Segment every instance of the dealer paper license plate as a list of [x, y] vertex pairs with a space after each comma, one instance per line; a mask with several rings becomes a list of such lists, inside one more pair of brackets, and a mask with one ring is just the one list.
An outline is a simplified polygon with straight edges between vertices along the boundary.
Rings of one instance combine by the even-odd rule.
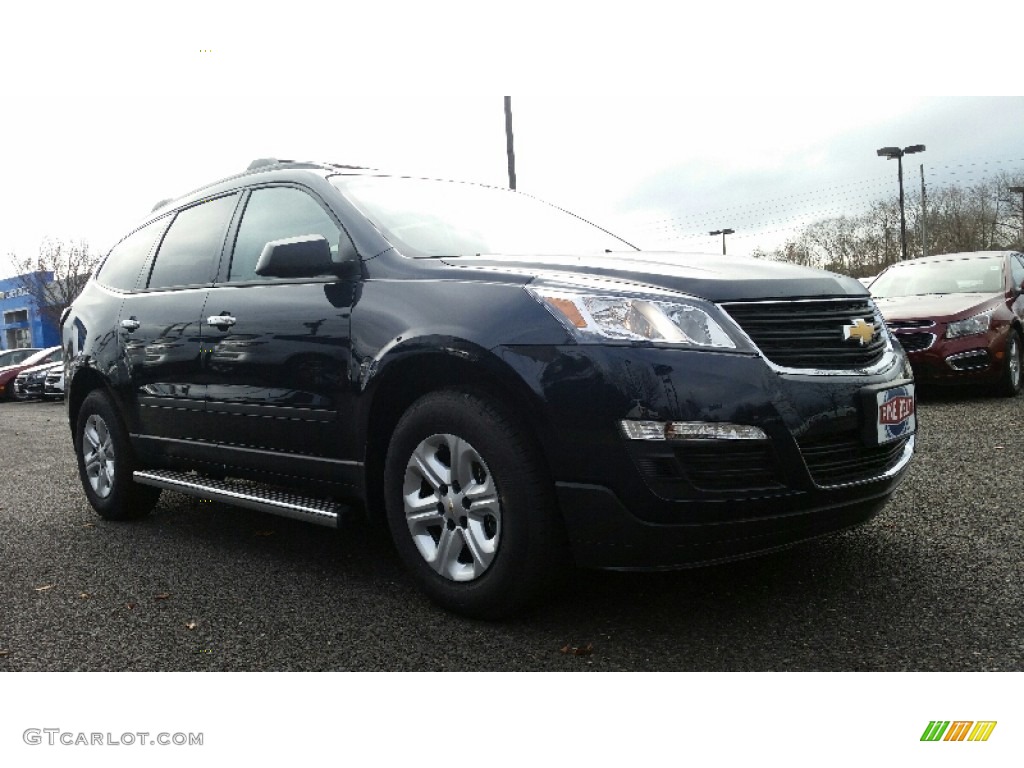
[[876, 415], [876, 426], [877, 442], [881, 444], [900, 439], [915, 432], [916, 428], [916, 416], [914, 384], [905, 385], [880, 391], [876, 393], [877, 410]]

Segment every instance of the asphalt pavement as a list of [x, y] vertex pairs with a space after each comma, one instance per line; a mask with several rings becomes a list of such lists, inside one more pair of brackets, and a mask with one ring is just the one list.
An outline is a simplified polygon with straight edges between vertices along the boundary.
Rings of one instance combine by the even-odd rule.
[[926, 397], [919, 404], [918, 452], [901, 489], [882, 513], [864, 526], [767, 557], [702, 569], [650, 574], [576, 571], [561, 590], [533, 611], [508, 622], [491, 623], [462, 619], [435, 607], [416, 591], [386, 539], [361, 530], [342, 532], [164, 492], [157, 510], [144, 520], [130, 523], [104, 522], [91, 511], [80, 486], [63, 403], [0, 403], [0, 671], [149, 670], [355, 670], [996, 671], [1024, 671], [1024, 449], [1022, 443], [1024, 396], [1011, 400], [961, 393]]

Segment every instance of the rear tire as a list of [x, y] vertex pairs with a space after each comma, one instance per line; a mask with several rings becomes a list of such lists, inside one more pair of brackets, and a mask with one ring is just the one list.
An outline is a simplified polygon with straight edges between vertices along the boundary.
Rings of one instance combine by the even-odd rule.
[[75, 434], [75, 447], [81, 481], [89, 502], [102, 518], [110, 520], [128, 520], [140, 518], [148, 514], [156, 504], [160, 495], [160, 489], [136, 484], [132, 479], [136, 461], [127, 432], [120, 417], [107, 395], [97, 390], [89, 394], [84, 400], [78, 415]]
[[399, 556], [422, 590], [444, 608], [470, 617], [496, 619], [517, 612], [535, 600], [570, 561], [551, 483], [534, 443], [503, 408], [474, 394], [445, 390], [426, 395], [412, 405], [400, 420], [392, 436], [385, 464], [385, 503], [388, 522]]

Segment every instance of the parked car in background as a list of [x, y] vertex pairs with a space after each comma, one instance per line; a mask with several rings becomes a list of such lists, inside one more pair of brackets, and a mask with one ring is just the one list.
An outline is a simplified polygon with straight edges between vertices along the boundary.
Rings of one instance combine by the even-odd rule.
[[540, 595], [565, 566], [660, 570], [748, 557], [865, 522], [883, 507], [909, 466], [915, 447], [914, 386], [910, 367], [863, 286], [854, 279], [794, 265], [747, 258], [642, 252], [616, 236], [556, 207], [505, 188], [396, 176], [338, 165], [267, 161], [156, 208], [112, 250], [65, 316], [67, 412], [84, 493], [100, 516], [121, 521], [146, 515], [164, 488], [335, 527], [354, 514], [380, 515], [414, 581], [441, 606], [479, 618], [505, 616]]
[[866, 287], [870, 287], [871, 283], [878, 277], [873, 275], [874, 276], [856, 278]]
[[28, 357], [41, 350], [39, 348], [20, 348], [0, 351], [0, 369], [20, 363]]
[[1003, 395], [1013, 396], [1021, 391], [1024, 366], [1024, 254], [1016, 252], [967, 252], [925, 257], [895, 264], [884, 271], [871, 286], [871, 292], [890, 329], [906, 350], [918, 381], [945, 384], [989, 384]]
[[28, 368], [22, 371], [15, 379], [14, 385], [15, 391], [14, 397], [19, 400], [43, 398], [45, 377], [56, 368], [63, 369], [63, 362], [59, 360]]
[[23, 370], [42, 364], [62, 360], [62, 349], [59, 345], [38, 351], [16, 364], [0, 368], [0, 400], [6, 399], [10, 400], [15, 398], [15, 379]]
[[50, 368], [45, 377], [42, 398], [49, 400], [57, 400], [64, 398], [64, 376], [65, 374], [63, 362]]

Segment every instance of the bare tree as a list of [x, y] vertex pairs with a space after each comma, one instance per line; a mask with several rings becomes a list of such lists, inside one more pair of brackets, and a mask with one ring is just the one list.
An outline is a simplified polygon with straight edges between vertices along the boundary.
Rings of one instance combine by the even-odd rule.
[[62, 239], [45, 238], [40, 245], [38, 256], [21, 258], [13, 253], [9, 255], [19, 276], [20, 287], [33, 297], [42, 315], [56, 326], [62, 313], [82, 291], [100, 258], [90, 252], [87, 242], [83, 240], [65, 243]]
[[[1024, 186], [1024, 179], [1019, 175], [1003, 174], [969, 187], [953, 185], [929, 190], [926, 231], [929, 254], [1021, 248], [1024, 244], [1024, 215], [1021, 194], [1009, 192], [1009, 187]], [[875, 201], [866, 212], [860, 215], [821, 219], [807, 225], [782, 246], [770, 252], [756, 251], [754, 256], [814, 266], [857, 277], [873, 275], [901, 258], [898, 200]], [[922, 254], [920, 195], [912, 191], [906, 198], [907, 254], [914, 256]]]

